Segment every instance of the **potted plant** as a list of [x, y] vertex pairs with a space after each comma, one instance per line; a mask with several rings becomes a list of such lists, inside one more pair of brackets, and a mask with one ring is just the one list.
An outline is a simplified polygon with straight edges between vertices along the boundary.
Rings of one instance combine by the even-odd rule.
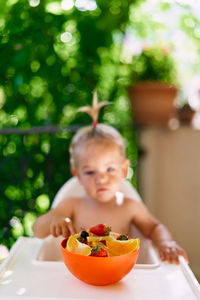
[[139, 55], [133, 56], [130, 75], [131, 81], [131, 85], [129, 88], [129, 94], [135, 123], [139, 125], [167, 125], [169, 118], [174, 114], [174, 103], [177, 93], [177, 88], [174, 83], [176, 82], [176, 73], [175, 64], [168, 50], [160, 47], [145, 48]]

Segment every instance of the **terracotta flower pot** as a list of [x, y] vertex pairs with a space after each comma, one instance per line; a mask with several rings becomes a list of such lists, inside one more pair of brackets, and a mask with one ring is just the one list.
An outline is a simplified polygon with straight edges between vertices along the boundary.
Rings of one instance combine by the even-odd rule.
[[150, 82], [141, 82], [134, 85], [129, 88], [129, 94], [131, 102], [133, 117], [135, 123], [139, 125], [167, 125], [168, 121], [174, 114], [175, 110], [174, 103], [177, 93], [177, 89], [175, 86], [169, 85], [165, 83], [154, 82]]

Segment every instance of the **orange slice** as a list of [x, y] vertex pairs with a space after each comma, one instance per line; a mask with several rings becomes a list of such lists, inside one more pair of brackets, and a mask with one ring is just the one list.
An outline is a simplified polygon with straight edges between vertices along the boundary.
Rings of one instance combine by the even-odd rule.
[[94, 247], [96, 246], [103, 241], [106, 241], [114, 239], [110, 236], [89, 236], [88, 238], [87, 236], [87, 241], [89, 245], [89, 246]]
[[70, 236], [67, 242], [67, 247], [66, 247], [68, 251], [78, 254], [86, 256], [89, 256], [91, 252], [91, 247], [90, 247], [87, 245], [78, 241], [75, 236]]
[[106, 241], [113, 240], [113, 237], [109, 236], [91, 236], [87, 237], [87, 239], [88, 242], [94, 242], [92, 241], [98, 242], [103, 240]]
[[134, 251], [139, 248], [140, 242], [141, 241], [137, 238], [138, 239], [131, 239], [126, 241], [114, 240], [106, 241], [106, 244], [108, 248], [109, 254], [109, 255], [113, 256], [117, 256], [130, 253], [130, 252]]
[[117, 233], [111, 231], [110, 234], [111, 237], [115, 239], [117, 239], [120, 235], [121, 234]]

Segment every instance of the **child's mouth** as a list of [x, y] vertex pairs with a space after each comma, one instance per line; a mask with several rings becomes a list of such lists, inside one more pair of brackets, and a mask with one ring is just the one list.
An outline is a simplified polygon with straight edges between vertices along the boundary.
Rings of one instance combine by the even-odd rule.
[[96, 191], [101, 192], [107, 191], [107, 188], [101, 187], [102, 188], [98, 188], [98, 190]]

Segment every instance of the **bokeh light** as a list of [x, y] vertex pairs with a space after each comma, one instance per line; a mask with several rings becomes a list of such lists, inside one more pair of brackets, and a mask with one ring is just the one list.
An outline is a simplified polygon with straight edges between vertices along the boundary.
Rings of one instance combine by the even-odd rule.
[[81, 11], [88, 11], [86, 10], [92, 11], [96, 9], [97, 7], [96, 1], [94, 0], [76, 0], [75, 3], [76, 8]]
[[29, 213], [26, 213], [23, 219], [23, 223], [24, 229], [25, 234], [29, 236], [33, 236], [33, 225], [37, 217], [35, 213], [27, 212]]
[[47, 211], [50, 205], [50, 200], [48, 195], [46, 194], [43, 194], [39, 195], [36, 199], [36, 209], [41, 213], [43, 213]]
[[72, 0], [62, 0], [61, 2], [61, 6], [63, 10], [69, 10], [73, 8], [74, 6], [74, 1]]
[[13, 217], [10, 221], [10, 224], [12, 228], [11, 229], [11, 230], [13, 237], [17, 238], [15, 239], [19, 238], [19, 237], [24, 235], [24, 230], [23, 226], [21, 222], [17, 217]]
[[29, 3], [31, 7], [35, 7], [39, 5], [40, 4], [40, 0], [29, 0]]

